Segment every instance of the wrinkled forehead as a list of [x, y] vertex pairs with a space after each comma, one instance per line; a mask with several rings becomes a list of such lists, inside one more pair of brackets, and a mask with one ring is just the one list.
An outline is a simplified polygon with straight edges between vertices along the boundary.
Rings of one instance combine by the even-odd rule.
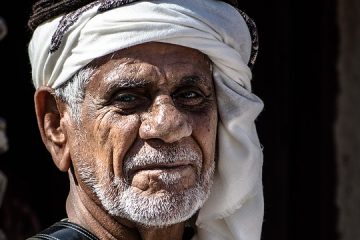
[[130, 80], [134, 83], [135, 81], [142, 82], [137, 84], [149, 85], [158, 84], [162, 81], [158, 80], [163, 77], [171, 79], [167, 84], [187, 84], [202, 85], [208, 88], [213, 88], [212, 66], [211, 60], [203, 53], [195, 49], [174, 44], [155, 42], [147, 42], [124, 49], [118, 50], [105, 56], [94, 59], [88, 66], [89, 67], [96, 70], [92, 78], [98, 80], [90, 81], [90, 85], [98, 85], [102, 83], [111, 87], [113, 83], [122, 80], [121, 83], [131, 88]]
[[132, 61], [133, 62], [146, 62], [150, 63], [155, 62], [163, 62], [169, 64], [181, 62], [186, 62], [190, 63], [195, 66], [200, 63], [202, 64], [204, 63], [210, 68], [212, 68], [212, 62], [208, 56], [202, 52], [196, 49], [179, 45], [167, 43], [157, 42], [147, 42], [141, 44], [118, 50], [104, 56], [96, 58], [89, 63], [89, 65], [94, 66], [98, 66], [103, 64], [112, 60], [118, 60], [126, 62]]

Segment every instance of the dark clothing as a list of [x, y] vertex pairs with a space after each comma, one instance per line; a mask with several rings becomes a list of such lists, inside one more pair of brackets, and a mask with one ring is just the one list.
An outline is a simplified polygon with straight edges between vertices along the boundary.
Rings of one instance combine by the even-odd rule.
[[66, 219], [63, 220], [58, 222], [46, 229], [32, 237], [31, 237], [26, 240], [81, 240], [99, 240], [96, 236], [84, 228], [76, 224], [70, 222]]
[[[65, 218], [46, 229], [32, 237], [31, 237], [26, 240], [100, 240], [96, 236], [84, 228], [79, 225], [70, 222]], [[194, 230], [190, 227], [185, 227], [183, 238], [185, 240], [191, 239], [194, 234]]]

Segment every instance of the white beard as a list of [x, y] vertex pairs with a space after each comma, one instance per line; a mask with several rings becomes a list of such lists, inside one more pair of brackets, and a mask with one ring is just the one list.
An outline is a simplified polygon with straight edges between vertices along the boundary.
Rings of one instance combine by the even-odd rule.
[[[185, 221], [195, 214], [205, 202], [209, 195], [216, 161], [212, 161], [211, 165], [205, 172], [201, 173], [202, 163], [201, 156], [196, 151], [189, 149], [183, 150], [178, 147], [172, 147], [165, 150], [152, 148], [142, 149], [137, 153], [124, 159], [124, 178], [114, 177], [112, 173], [104, 174], [101, 180], [96, 179], [95, 168], [83, 163], [78, 169], [82, 181], [90, 187], [100, 200], [103, 206], [111, 215], [128, 219], [146, 226], [161, 227], [166, 226]], [[135, 190], [129, 183], [129, 172], [136, 167], [145, 166], [148, 164], [173, 163], [181, 159], [186, 159], [196, 166], [197, 174], [196, 183], [191, 187], [180, 192], [174, 191], [167, 191], [153, 196], [141, 194], [139, 190]], [[165, 171], [160, 174], [159, 178], [166, 186], [172, 186], [182, 179], [180, 173], [170, 173]]]

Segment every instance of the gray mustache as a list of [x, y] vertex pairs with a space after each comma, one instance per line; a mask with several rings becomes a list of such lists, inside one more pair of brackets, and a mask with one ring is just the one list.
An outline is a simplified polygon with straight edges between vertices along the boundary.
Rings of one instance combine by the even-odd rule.
[[202, 156], [199, 152], [192, 149], [176, 147], [169, 147], [157, 149], [150, 147], [142, 147], [136, 154], [130, 155], [125, 157], [123, 167], [126, 177], [132, 170], [142, 168], [147, 166], [156, 165], [167, 164], [182, 163], [186, 163], [191, 164], [200, 169], [202, 165]]

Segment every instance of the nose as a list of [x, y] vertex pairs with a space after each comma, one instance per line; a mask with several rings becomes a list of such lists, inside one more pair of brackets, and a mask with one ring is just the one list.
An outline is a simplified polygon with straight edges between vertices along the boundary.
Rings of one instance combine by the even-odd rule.
[[176, 108], [170, 96], [163, 95], [157, 97], [154, 101], [149, 112], [144, 115], [139, 131], [139, 134], [142, 139], [160, 139], [165, 142], [170, 143], [175, 142], [183, 138], [191, 135], [192, 131], [192, 127], [187, 116]]

